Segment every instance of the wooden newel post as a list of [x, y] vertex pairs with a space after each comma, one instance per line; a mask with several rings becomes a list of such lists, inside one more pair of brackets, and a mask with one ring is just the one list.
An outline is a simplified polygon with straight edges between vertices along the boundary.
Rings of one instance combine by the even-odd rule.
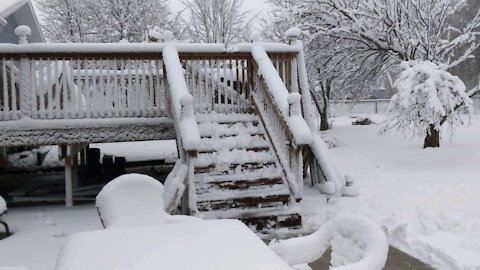
[[[21, 116], [32, 116], [32, 105], [31, 98], [32, 100], [31, 89], [31, 79], [30, 63], [27, 57], [24, 56], [20, 58], [19, 71], [19, 79], [20, 101], [20, 106]], [[25, 25], [20, 25], [15, 30], [15, 35], [18, 35], [20, 45], [27, 45], [28, 43], [27, 37], [31, 34], [31, 28]]]

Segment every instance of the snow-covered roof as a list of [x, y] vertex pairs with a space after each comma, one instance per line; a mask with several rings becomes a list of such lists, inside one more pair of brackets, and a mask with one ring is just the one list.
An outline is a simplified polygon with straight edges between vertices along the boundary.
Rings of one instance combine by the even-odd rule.
[[21, 7], [29, 2], [29, 0], [2, 0], [0, 3], [0, 15], [5, 18], [11, 15], [12, 14]]
[[[32, 30], [32, 34], [29, 38], [29, 42], [35, 43], [40, 42], [45, 42], [41, 29], [32, 4], [30, 0], [0, 0], [0, 26], [4, 28], [0, 33], [4, 31], [12, 32], [12, 28], [13, 29], [20, 25], [25, 25], [29, 26]], [[5, 36], [9, 34], [7, 33]]]

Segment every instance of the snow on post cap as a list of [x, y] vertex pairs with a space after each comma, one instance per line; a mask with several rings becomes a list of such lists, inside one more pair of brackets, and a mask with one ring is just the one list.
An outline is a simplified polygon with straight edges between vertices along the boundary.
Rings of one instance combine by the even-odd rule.
[[288, 97], [288, 102], [290, 105], [294, 104], [299, 103], [301, 99], [301, 95], [298, 93], [290, 93]]
[[296, 39], [300, 36], [301, 32], [301, 29], [297, 28], [298, 27], [294, 27], [289, 29], [285, 32], [285, 36], [290, 40]]
[[193, 105], [193, 99], [192, 95], [187, 94], [189, 95], [184, 95], [181, 97], [180, 98], [180, 102], [181, 106], [189, 106]]
[[149, 37], [152, 37], [156, 39], [157, 41], [162, 40], [163, 40], [163, 35], [158, 31], [154, 28], [154, 29], [149, 31]]
[[122, 44], [129, 43], [131, 43], [126, 39], [125, 38], [121, 40], [118, 42]]
[[26, 44], [28, 43], [27, 39], [28, 38], [26, 37], [31, 35], [31, 29], [29, 26], [23, 25], [21, 25], [16, 28], [15, 29], [14, 33], [19, 37], [19, 44]]
[[193, 99], [192, 95], [188, 94], [186, 95], [181, 96], [179, 101], [181, 106], [181, 119], [183, 119], [186, 117], [194, 116], [193, 115]]
[[259, 32], [253, 32], [251, 35], [251, 41], [252, 43], [256, 43], [261, 41], [261, 36]]
[[174, 36], [173, 32], [166, 30], [168, 31], [164, 31], [163, 34], [163, 38], [164, 42], [169, 42], [173, 41]]

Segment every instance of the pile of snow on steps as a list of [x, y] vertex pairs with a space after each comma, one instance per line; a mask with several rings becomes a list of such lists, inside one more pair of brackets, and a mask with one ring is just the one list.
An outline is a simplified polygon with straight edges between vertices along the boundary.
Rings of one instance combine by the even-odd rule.
[[195, 161], [195, 170], [194, 174], [198, 209], [197, 216], [208, 219], [225, 218], [234, 218], [239, 219], [258, 232], [265, 233], [284, 228], [296, 229], [301, 226], [300, 208], [291, 195], [288, 185], [282, 174], [282, 169], [277, 163], [276, 158], [258, 116], [248, 113], [220, 114], [216, 113], [196, 114], [201, 137], [201, 144], [199, 153]]

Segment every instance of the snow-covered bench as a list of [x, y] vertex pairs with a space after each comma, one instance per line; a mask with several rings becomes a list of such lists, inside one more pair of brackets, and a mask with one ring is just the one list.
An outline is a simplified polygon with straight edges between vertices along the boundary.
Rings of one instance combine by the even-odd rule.
[[7, 236], [10, 235], [10, 232], [8, 224], [4, 221], [2, 220], [2, 216], [6, 214], [7, 212], [7, 206], [5, 201], [0, 195], [0, 224], [2, 224], [5, 228], [5, 229]]
[[280, 241], [274, 240], [269, 244], [270, 248], [286, 262], [293, 266], [298, 265], [302, 265], [313, 262], [320, 258], [331, 245], [332, 251], [331, 258], [331, 270], [381, 270], [385, 265], [387, 258], [389, 246], [385, 234], [380, 227], [374, 222], [367, 218], [357, 215], [350, 214], [333, 218], [311, 235]]
[[159, 225], [163, 224], [196, 221], [202, 220], [194, 217], [175, 215], [169, 215], [164, 209], [164, 202], [163, 198], [164, 188], [160, 182], [153, 178], [145, 175], [137, 174], [127, 174], [116, 178], [107, 184], [98, 195], [96, 199], [96, 205], [102, 224], [106, 229], [142, 226], [149, 225]]

